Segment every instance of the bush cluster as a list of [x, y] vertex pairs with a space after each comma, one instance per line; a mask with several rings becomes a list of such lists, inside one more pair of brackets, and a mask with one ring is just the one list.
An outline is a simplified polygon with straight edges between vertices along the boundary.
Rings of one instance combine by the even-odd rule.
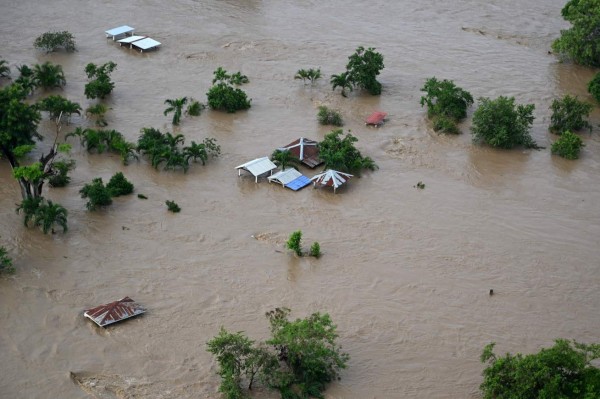
[[251, 106], [251, 100], [248, 99], [246, 93], [240, 89], [232, 86], [239, 85], [249, 82], [248, 78], [239, 72], [230, 75], [220, 66], [214, 73], [213, 85], [207, 93], [207, 99], [208, 105], [211, 109], [225, 111], [229, 113], [233, 113], [239, 110], [249, 109]]
[[324, 161], [326, 169], [332, 169], [343, 172], [355, 174], [359, 175], [362, 170], [376, 170], [378, 167], [371, 158], [362, 156], [359, 150], [355, 148], [354, 143], [358, 141], [356, 137], [349, 133], [342, 137], [343, 129], [336, 129], [327, 134], [322, 141], [318, 144], [319, 152], [319, 157]]
[[552, 144], [551, 149], [552, 154], [555, 154], [567, 159], [578, 159], [580, 154], [581, 148], [585, 145], [580, 137], [568, 130], [563, 132], [560, 138]]
[[560, 135], [565, 131], [577, 131], [587, 127], [591, 131], [592, 127], [587, 120], [583, 118], [587, 118], [593, 107], [591, 104], [578, 100], [578, 98], [566, 94], [563, 98], [553, 100], [550, 108], [552, 111], [550, 128], [548, 129], [553, 133]]
[[112, 197], [131, 194], [133, 192], [134, 188], [133, 184], [127, 180], [120, 171], [111, 177], [108, 184], [104, 185], [102, 178], [94, 178], [91, 183], [86, 184], [80, 191], [81, 197], [88, 200], [86, 206], [88, 210], [93, 211], [101, 207], [112, 204]]
[[343, 121], [341, 116], [339, 112], [335, 110], [330, 109], [326, 106], [319, 106], [318, 111], [317, 117], [318, 121], [321, 125], [331, 125], [340, 127], [343, 126]]
[[92, 63], [88, 63], [85, 68], [85, 72], [89, 80], [84, 89], [85, 96], [89, 99], [93, 99], [98, 98], [103, 99], [111, 93], [114, 88], [114, 82], [111, 81], [110, 74], [116, 69], [117, 65], [114, 62], [111, 61], [99, 66]]
[[[291, 250], [294, 251], [297, 256], [303, 256], [304, 254], [302, 248], [302, 242], [301, 244], [302, 236], [302, 232], [303, 231], [299, 230], [292, 233], [288, 239], [286, 243], [286, 247]], [[321, 256], [320, 244], [318, 242], [314, 242], [310, 248], [309, 255], [318, 258]]]
[[27, 198], [22, 201], [16, 209], [17, 213], [22, 212], [24, 216], [24, 225], [30, 228], [30, 224], [35, 227], [40, 227], [45, 235], [49, 232], [55, 234], [54, 225], [56, 224], [63, 228], [63, 233], [67, 231], [67, 220], [68, 212], [62, 205], [53, 202], [42, 197], [36, 197], [32, 198]]
[[83, 129], [79, 127], [72, 132], [64, 136], [67, 139], [72, 136], [79, 137], [81, 145], [85, 147], [88, 152], [96, 151], [99, 153], [106, 151], [114, 152], [120, 155], [123, 163], [126, 164], [132, 159], [137, 159], [138, 157], [135, 151], [135, 144], [127, 141], [121, 133], [113, 129], [108, 130]]
[[58, 31], [56, 32], [47, 32], [36, 38], [34, 42], [34, 47], [43, 50], [47, 52], [47, 53], [52, 52], [59, 48], [64, 48], [68, 52], [72, 52], [76, 50], [75, 38], [70, 32], [66, 31]]
[[456, 124], [467, 116], [467, 108], [473, 104], [473, 98], [470, 93], [455, 85], [453, 81], [449, 80], [444, 80], [440, 81], [433, 77], [427, 80], [421, 91], [426, 92], [426, 95], [421, 97], [420, 102], [422, 107], [426, 105], [428, 110], [428, 117], [433, 120], [433, 124], [434, 130], [452, 134], [456, 134], [461, 133]]

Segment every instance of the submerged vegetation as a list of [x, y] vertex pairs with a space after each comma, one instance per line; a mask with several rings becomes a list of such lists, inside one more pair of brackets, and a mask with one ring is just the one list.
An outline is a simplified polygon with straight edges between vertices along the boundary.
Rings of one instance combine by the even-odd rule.
[[58, 31], [56, 32], [48, 32], [44, 33], [35, 39], [34, 43], [34, 47], [41, 50], [46, 51], [47, 53], [55, 51], [60, 48], [64, 48], [68, 52], [72, 52], [76, 50], [76, 45], [74, 36], [70, 32], [66, 31]]
[[348, 57], [349, 60], [346, 66], [346, 71], [336, 75], [332, 75], [330, 82], [334, 91], [336, 87], [340, 87], [342, 96], [346, 97], [346, 89], [351, 91], [355, 88], [360, 88], [365, 90], [372, 95], [377, 95], [381, 94], [382, 86], [376, 79], [384, 67], [383, 59], [383, 55], [375, 51], [375, 48], [369, 48], [365, 49], [362, 45], [356, 49], [355, 53]]
[[114, 62], [110, 61], [99, 66], [93, 63], [88, 63], [85, 68], [85, 72], [89, 80], [84, 89], [85, 96], [89, 99], [97, 99], [95, 98], [103, 99], [111, 93], [115, 86], [110, 77], [110, 74], [116, 69], [117, 65]]
[[566, 94], [562, 99], [554, 99], [550, 107], [552, 111], [551, 121], [549, 129], [552, 133], [559, 135], [566, 131], [578, 131], [586, 127], [591, 133], [592, 127], [586, 119], [592, 110], [593, 106], [590, 104], [579, 100], [575, 97]]
[[214, 73], [213, 85], [207, 93], [208, 105], [211, 109], [225, 111], [229, 113], [234, 113], [239, 110], [249, 109], [251, 106], [250, 101], [245, 92], [238, 88], [233, 87], [233, 85], [240, 85], [248, 82], [248, 78], [239, 72], [230, 75], [220, 66]]
[[302, 79], [305, 84], [307, 80], [312, 84], [314, 84], [317, 80], [321, 78], [321, 72], [320, 68], [314, 69], [315, 68], [310, 68], [308, 69], [301, 69], [297, 71], [295, 77], [294, 75], [294, 79]]
[[600, 67], [600, 2], [597, 0], [570, 0], [565, 5], [561, 11], [563, 18], [572, 25], [570, 29], [561, 30], [561, 36], [553, 42], [552, 49], [564, 57], [573, 60], [575, 63], [587, 66]]
[[599, 72], [595, 74], [595, 75], [592, 79], [588, 84], [588, 91], [596, 101], [600, 102], [600, 72]]
[[88, 200], [86, 203], [86, 208], [90, 211], [96, 210], [100, 207], [104, 207], [112, 204], [112, 197], [109, 190], [104, 184], [101, 178], [94, 178], [91, 183], [85, 184], [83, 188], [80, 191], [81, 197]]
[[578, 159], [580, 154], [581, 150], [585, 145], [580, 137], [574, 133], [568, 130], [567, 130], [562, 133], [561, 137], [552, 144], [551, 149], [552, 154], [555, 154], [567, 159]]
[[169, 200], [168, 200], [164, 203], [167, 205], [168, 211], [172, 212], [173, 213], [178, 213], [182, 210], [181, 209], [178, 204], [173, 201]]
[[3, 274], [13, 274], [15, 271], [12, 258], [9, 257], [8, 252], [4, 246], [0, 246], [0, 275]]
[[327, 134], [322, 141], [318, 144], [319, 152], [319, 157], [324, 161], [326, 169], [332, 169], [343, 172], [359, 175], [362, 170], [375, 170], [379, 168], [370, 157], [363, 157], [359, 150], [355, 148], [354, 143], [358, 141], [356, 137], [349, 133], [342, 137], [343, 129], [336, 129]]
[[435, 77], [428, 78], [421, 90], [427, 94], [421, 97], [420, 102], [421, 106], [427, 106], [428, 116], [433, 122], [434, 131], [441, 131], [445, 133], [456, 134], [461, 133], [456, 124], [467, 116], [467, 110], [473, 103], [473, 98], [470, 93], [455, 85], [453, 81], [449, 80], [438, 81]]
[[339, 127], [343, 126], [343, 121], [340, 113], [336, 110], [330, 109], [326, 106], [319, 106], [318, 108], [317, 121], [322, 125], [331, 125]]

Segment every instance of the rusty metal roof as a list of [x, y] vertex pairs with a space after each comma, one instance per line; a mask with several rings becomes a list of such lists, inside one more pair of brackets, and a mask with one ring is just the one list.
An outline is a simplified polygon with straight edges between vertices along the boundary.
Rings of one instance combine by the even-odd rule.
[[301, 137], [294, 141], [283, 147], [279, 148], [281, 150], [288, 150], [291, 154], [297, 158], [305, 165], [311, 168], [314, 168], [324, 162], [318, 157], [319, 151], [318, 147], [318, 143], [319, 142]]
[[129, 297], [125, 297], [120, 300], [88, 309], [84, 312], [84, 316], [92, 320], [98, 325], [102, 327], [136, 316], [145, 312], [146, 310], [141, 306], [130, 298]]
[[368, 125], [379, 126], [383, 124], [388, 113], [377, 111], [371, 114], [365, 121], [366, 125]]
[[329, 169], [322, 173], [314, 176], [311, 179], [315, 185], [318, 184], [325, 186], [334, 187], [334, 192], [340, 186], [348, 181], [353, 175], [346, 173]]

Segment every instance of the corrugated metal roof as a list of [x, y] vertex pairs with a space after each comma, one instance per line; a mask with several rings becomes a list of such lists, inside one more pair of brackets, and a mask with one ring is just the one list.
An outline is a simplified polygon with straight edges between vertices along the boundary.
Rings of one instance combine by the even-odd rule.
[[238, 166], [234, 169], [242, 169], [246, 170], [251, 173], [255, 176], [258, 177], [258, 176], [271, 171], [278, 167], [267, 157], [258, 158]]
[[146, 36], [140, 36], [135, 35], [122, 39], [118, 40], [119, 44], [121, 45], [126, 44], [130, 44], [133, 42], [138, 41], [142, 39], [146, 38]]
[[280, 148], [282, 150], [289, 150], [292, 155], [299, 159], [304, 164], [309, 167], [313, 168], [324, 162], [317, 157], [319, 152], [318, 147], [318, 142], [313, 140], [307, 139], [302, 137], [285, 146]]
[[311, 181], [308, 177], [302, 175], [297, 178], [284, 186], [287, 187], [295, 191], [297, 191], [302, 188], [308, 185], [310, 185]]
[[116, 301], [89, 309], [84, 312], [84, 316], [91, 319], [93, 321], [99, 326], [104, 327], [113, 323], [144, 313], [146, 310], [130, 298], [128, 296]]
[[146, 38], [138, 41], [133, 42], [132, 45], [138, 48], [143, 51], [144, 50], [146, 50], [157, 47], [161, 45], [161, 43], [151, 38], [147, 37]]
[[369, 125], [379, 126], [383, 124], [388, 113], [377, 111], [371, 114], [365, 121], [366, 124]]
[[108, 37], [112, 36], [113, 38], [117, 36], [123, 35], [129, 33], [133, 33], [135, 29], [134, 28], [127, 25], [122, 26], [118, 27], [105, 31], [105, 32], [107, 36]]
[[267, 178], [269, 182], [275, 181], [285, 186], [292, 181], [303, 175], [300, 172], [293, 168], [290, 168], [285, 170], [278, 172]]
[[329, 169], [322, 173], [314, 176], [310, 179], [316, 184], [321, 184], [319, 185], [334, 187], [334, 191], [340, 186], [348, 181], [353, 175], [346, 173], [333, 170]]

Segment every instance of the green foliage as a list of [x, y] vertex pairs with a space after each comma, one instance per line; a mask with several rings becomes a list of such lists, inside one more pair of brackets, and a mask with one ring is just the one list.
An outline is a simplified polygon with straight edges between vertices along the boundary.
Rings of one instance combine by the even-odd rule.
[[131, 194], [134, 189], [134, 185], [126, 179], [122, 172], [119, 172], [112, 176], [110, 180], [107, 184], [106, 187], [112, 197], [114, 197]]
[[555, 40], [552, 45], [552, 49], [557, 52], [562, 56], [572, 59], [576, 63], [588, 66], [600, 67], [600, 0], [571, 0], [566, 3], [561, 12], [564, 19], [572, 24], [572, 28], [565, 30], [561, 30], [561, 37]]
[[317, 116], [318, 122], [322, 125], [328, 125], [339, 126], [337, 127], [343, 126], [342, 118], [339, 112], [335, 110], [330, 109], [325, 106], [319, 106], [319, 110]]
[[592, 365], [593, 360], [600, 358], [600, 344], [587, 345], [562, 339], [557, 339], [553, 347], [543, 349], [538, 353], [527, 355], [520, 354], [512, 355], [508, 353], [502, 357], [497, 357], [493, 352], [494, 342], [485, 347], [481, 356], [482, 363], [488, 363], [483, 373], [484, 380], [480, 387], [483, 394], [484, 399], [504, 398], [508, 399], [529, 398], [571, 398], [590, 399], [597, 398], [600, 391], [600, 369]]
[[111, 82], [110, 75], [116, 68], [117, 64], [111, 61], [99, 66], [92, 63], [86, 64], [85, 73], [90, 81], [85, 86], [84, 93], [88, 99], [93, 99], [98, 98], [103, 99], [111, 93], [114, 88], [114, 82]]
[[227, 399], [246, 398], [247, 395], [243, 388], [244, 381], [251, 390], [256, 377], [269, 388], [278, 390], [283, 398], [300, 399], [312, 397], [321, 398], [327, 383], [339, 378], [339, 371], [345, 368], [349, 357], [335, 342], [337, 338], [336, 327], [327, 314], [315, 313], [305, 319], [287, 320], [290, 310], [285, 308], [277, 308], [266, 314], [270, 322], [272, 338], [263, 344], [259, 344], [245, 336], [242, 332], [232, 333], [222, 328], [217, 336], [207, 342], [207, 350], [214, 355], [219, 366], [218, 373], [221, 377], [221, 384], [219, 390]]
[[47, 32], [36, 38], [34, 42], [34, 47], [43, 50], [47, 52], [47, 53], [52, 52], [59, 48], [64, 48], [68, 52], [72, 52], [76, 50], [75, 41], [74, 36], [67, 31], [56, 32]]
[[25, 95], [29, 95], [33, 93], [33, 92], [38, 86], [36, 79], [35, 79], [33, 70], [29, 66], [25, 65], [22, 65], [17, 68], [20, 74], [20, 76], [16, 79], [14, 83], [20, 86], [24, 90]]
[[177, 213], [181, 211], [181, 209], [178, 205], [178, 204], [173, 201], [169, 200], [168, 200], [164, 203], [167, 205], [168, 209], [170, 212]]
[[66, 81], [63, 70], [61, 65], [55, 65], [48, 61], [43, 64], [35, 64], [33, 68], [33, 78], [35, 82], [36, 86], [41, 87], [45, 89], [49, 89], [62, 87], [66, 85]]
[[26, 166], [20, 166], [13, 168], [13, 177], [18, 180], [22, 179], [31, 183], [32, 184], [36, 184], [40, 182], [45, 176], [45, 175], [41, 162], [36, 162]]
[[426, 185], [421, 181], [419, 181], [414, 187], [423, 190], [421, 189], [425, 189]]
[[110, 151], [119, 154], [124, 164], [127, 164], [131, 158], [137, 159], [138, 157], [135, 151], [136, 145], [133, 143], [126, 141], [122, 134], [115, 130], [105, 130], [83, 129], [79, 127], [72, 132], [64, 136], [67, 139], [72, 136], [79, 137], [81, 145], [85, 147], [88, 152], [95, 150], [99, 153], [103, 153], [105, 151]]
[[240, 71], [230, 75], [223, 67], [219, 67], [213, 72], [214, 76], [212, 83], [213, 85], [218, 82], [228, 83], [234, 85], [241, 85], [249, 82], [248, 76], [240, 74], [242, 73]]
[[0, 78], [5, 77], [9, 77], [10, 75], [10, 68], [7, 64], [7, 62], [6, 60], [0, 59]]
[[0, 247], [0, 274], [12, 274], [15, 272], [15, 268], [14, 268], [12, 259], [8, 256], [8, 252], [5, 247], [1, 246]]
[[592, 127], [585, 118], [587, 118], [593, 107], [591, 104], [578, 100], [578, 98], [566, 94], [562, 99], [554, 99], [550, 107], [552, 111], [551, 121], [549, 129], [551, 132], [559, 135], [566, 131], [577, 131], [587, 127], [591, 133]]
[[600, 72], [598, 72], [588, 84], [588, 91], [593, 97], [596, 101], [600, 102]]
[[137, 194], [137, 197], [140, 199], [148, 199], [148, 197], [146, 195], [142, 194]]
[[250, 82], [246, 75], [242, 75], [241, 72], [237, 72], [233, 74], [232, 74], [229, 80], [231, 84], [236, 85], [242, 85]]
[[362, 156], [359, 150], [354, 147], [354, 143], [359, 140], [349, 132], [345, 137], [341, 137], [343, 133], [343, 129], [337, 129], [324, 136], [324, 140], [318, 144], [319, 152], [319, 157], [324, 161], [326, 169], [332, 169], [347, 173], [360, 174], [361, 170], [376, 170], [378, 167], [371, 158]]
[[72, 114], [76, 114], [80, 115], [81, 107], [78, 103], [73, 102], [59, 95], [51, 95], [37, 102], [37, 106], [40, 111], [44, 111], [49, 113], [50, 119], [55, 120], [62, 116], [66, 116], [67, 120], [69, 120]]
[[309, 255], [318, 258], [321, 256], [320, 244], [317, 242], [315, 242], [311, 245]]
[[173, 116], [172, 123], [174, 125], [179, 125], [184, 106], [187, 104], [187, 97], [181, 97], [183, 98], [172, 99], [168, 99], [163, 102], [169, 106], [164, 110], [165, 117], [169, 113], [173, 112]]
[[104, 104], [99, 103], [94, 105], [87, 108], [85, 112], [88, 117], [95, 119], [95, 125], [99, 127], [104, 127], [108, 125], [108, 124], [105, 118], [105, 114], [110, 109]]
[[200, 116], [201, 112], [206, 108], [206, 105], [192, 98], [185, 112], [188, 116]]
[[27, 145], [22, 145], [18, 146], [13, 149], [13, 153], [16, 158], [20, 158], [28, 154], [29, 153], [36, 147], [35, 144], [25, 144]]
[[296, 166], [300, 166], [300, 160], [293, 155], [289, 150], [276, 149], [271, 156], [272, 161], [284, 171], [290, 165]]
[[294, 77], [294, 79], [302, 79], [304, 84], [305, 82], [306, 84], [306, 80], [309, 80], [311, 84], [314, 84], [317, 80], [321, 78], [321, 72], [320, 68], [314, 69], [315, 68], [313, 68], [307, 69], [299, 69]]
[[444, 133], [451, 134], [459, 134], [461, 133], [454, 119], [446, 116], [434, 116], [433, 119], [433, 127], [434, 131], [438, 132], [440, 131]]
[[332, 75], [330, 82], [334, 91], [337, 86], [342, 88], [341, 94], [346, 98], [346, 89], [351, 91], [355, 87], [361, 88], [367, 90], [370, 94], [375, 95], [381, 94], [382, 87], [381, 83], [376, 80], [377, 76], [384, 67], [383, 60], [383, 56], [372, 48], [365, 49], [361, 46], [356, 49], [355, 53], [350, 56], [346, 67], [346, 71], [338, 75]]
[[467, 108], [473, 104], [473, 98], [470, 93], [455, 85], [453, 81], [444, 79], [445, 80], [439, 81], [434, 77], [427, 79], [421, 91], [426, 92], [426, 95], [421, 97], [420, 102], [421, 106], [427, 105], [428, 111], [428, 115], [430, 118], [442, 116], [452, 119], [457, 122], [465, 118], [467, 114]]
[[67, 231], [67, 219], [68, 213], [66, 209], [59, 204], [54, 203], [41, 197], [36, 198], [27, 198], [23, 200], [16, 210], [18, 213], [22, 212], [24, 216], [24, 225], [29, 228], [30, 222], [35, 227], [40, 227], [45, 235], [49, 232], [54, 233], [54, 226], [58, 225], [63, 228], [63, 233]]
[[190, 146], [182, 147], [185, 141], [185, 137], [181, 134], [173, 135], [169, 132], [163, 133], [157, 129], [151, 128], [142, 128], [142, 134], [138, 140], [137, 151], [148, 156], [153, 167], [158, 168], [163, 162], [165, 171], [169, 169], [174, 170], [180, 168], [187, 172], [190, 161], [196, 162], [200, 160], [204, 166], [209, 157], [218, 157], [220, 154], [220, 147], [213, 138], [205, 138], [203, 142], [198, 144], [193, 141]]
[[290, 321], [288, 317], [290, 310], [279, 308], [267, 313], [271, 327], [272, 339], [266, 341], [267, 344], [273, 346], [278, 354], [281, 364], [277, 370], [271, 370], [266, 380], [269, 385], [279, 390], [283, 397], [292, 392], [299, 392], [298, 398], [316, 397], [321, 398], [327, 383], [339, 379], [339, 371], [345, 368], [350, 355], [341, 351], [341, 347], [335, 343], [337, 338], [336, 327], [332, 322], [328, 314], [314, 313], [307, 318]]
[[286, 247], [291, 250], [295, 252], [297, 256], [303, 256], [301, 242], [302, 237], [302, 233], [300, 229], [297, 231], [293, 232], [288, 239], [286, 243]]
[[68, 172], [75, 168], [75, 161], [71, 159], [67, 160], [60, 160], [53, 163], [53, 173], [50, 177], [48, 181], [51, 187], [64, 187], [69, 183], [71, 179], [68, 175]]
[[580, 154], [581, 148], [585, 145], [580, 137], [568, 130], [565, 130], [559, 139], [552, 144], [551, 149], [552, 154], [556, 154], [564, 158], [573, 160], [574, 159], [578, 159]]
[[212, 109], [217, 110], [223, 110], [229, 113], [234, 113], [239, 110], [249, 109], [251, 107], [250, 100], [248, 100], [246, 93], [239, 88], [235, 88], [229, 84], [224, 82], [219, 82], [211, 87], [207, 93], [208, 106]]
[[480, 105], [474, 113], [473, 117], [471, 130], [475, 141], [482, 142], [494, 147], [508, 149], [518, 146], [522, 146], [526, 148], [539, 148], [528, 132], [534, 120], [533, 113], [535, 107], [533, 104], [521, 105], [515, 105], [515, 97], [508, 98], [501, 96], [494, 100], [487, 98], [479, 98]]
[[41, 118], [41, 115], [35, 106], [27, 104], [25, 100], [27, 94], [23, 88], [19, 85], [13, 84], [0, 89], [0, 150], [5, 158], [14, 166], [16, 165], [16, 157], [13, 151], [16, 148], [23, 145], [31, 145], [35, 144], [35, 140], [41, 140], [42, 136], [37, 133], [37, 126]]
[[82, 198], [88, 199], [86, 206], [89, 211], [95, 211], [98, 207], [107, 206], [112, 204], [111, 194], [107, 187], [103, 184], [102, 178], [94, 178], [92, 182], [85, 185], [79, 192]]

